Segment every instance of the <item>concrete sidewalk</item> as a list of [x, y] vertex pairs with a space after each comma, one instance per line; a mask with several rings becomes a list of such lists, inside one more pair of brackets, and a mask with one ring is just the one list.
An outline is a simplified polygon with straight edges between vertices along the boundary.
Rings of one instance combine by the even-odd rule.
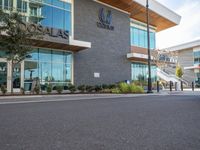
[[4, 104], [23, 103], [32, 103], [45, 102], [64, 101], [81, 100], [85, 100], [102, 99], [121, 98], [141, 97], [158, 96], [166, 96], [175, 95], [179, 96], [183, 95], [190, 96], [200, 96], [200, 92], [184, 91], [172, 91], [172, 92], [165, 90], [163, 90], [159, 92], [161, 93], [156, 93], [156, 91], [153, 92], [155, 93], [149, 94], [74, 94], [56, 95], [35, 95], [17, 96], [1, 96], [0, 99], [0, 104]]
[[7, 104], [17, 104], [34, 103], [42, 103], [49, 102], [74, 101], [84, 100], [109, 99], [116, 99], [116, 100], [120, 98], [131, 98], [142, 97], [151, 96], [162, 95], [160, 94], [123, 94], [76, 94], [72, 95], [68, 94], [69, 95], [42, 95], [24, 96], [8, 96], [0, 97], [0, 105]]
[[184, 91], [178, 91], [172, 90], [174, 91], [164, 90], [163, 90], [159, 93], [161, 94], [176, 95], [198, 95], [196, 96], [200, 95], [200, 90], [198, 89], [197, 89], [194, 91], [191, 90], [193, 89], [184, 89]]

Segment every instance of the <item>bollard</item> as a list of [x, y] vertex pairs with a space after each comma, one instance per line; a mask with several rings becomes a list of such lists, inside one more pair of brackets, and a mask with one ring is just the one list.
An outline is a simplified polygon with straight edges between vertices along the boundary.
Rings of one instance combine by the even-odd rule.
[[192, 91], [194, 91], [194, 82], [192, 82]]
[[183, 91], [183, 81], [181, 81], [181, 91]]
[[170, 81], [170, 91], [172, 91], [172, 81]]
[[157, 92], [159, 93], [160, 92], [159, 81], [157, 81]]

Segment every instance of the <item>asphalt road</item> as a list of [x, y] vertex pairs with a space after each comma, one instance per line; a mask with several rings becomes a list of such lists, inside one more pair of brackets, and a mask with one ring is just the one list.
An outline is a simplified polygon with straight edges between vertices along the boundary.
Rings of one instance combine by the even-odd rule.
[[91, 100], [67, 101], [19, 104], [0, 105], [0, 150], [200, 150], [200, 97], [196, 96], [144, 96], [144, 97], [101, 99]]

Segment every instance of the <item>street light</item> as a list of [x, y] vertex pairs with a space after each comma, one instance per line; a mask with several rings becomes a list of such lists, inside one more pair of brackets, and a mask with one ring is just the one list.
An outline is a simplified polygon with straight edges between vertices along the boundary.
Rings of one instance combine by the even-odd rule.
[[146, 14], [147, 28], [147, 38], [148, 52], [148, 89], [147, 93], [153, 93], [152, 88], [151, 73], [151, 59], [150, 44], [150, 39], [149, 24], [149, 0], [146, 0]]

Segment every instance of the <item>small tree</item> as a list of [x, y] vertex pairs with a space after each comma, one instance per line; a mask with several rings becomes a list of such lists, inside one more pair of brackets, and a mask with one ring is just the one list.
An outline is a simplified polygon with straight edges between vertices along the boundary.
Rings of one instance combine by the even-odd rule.
[[22, 16], [19, 14], [13, 11], [12, 11], [8, 14], [0, 10], [0, 50], [6, 51], [6, 58], [12, 67], [11, 76], [11, 93], [13, 93], [13, 73], [15, 66], [25, 59], [28, 54], [33, 50], [32, 43], [31, 39], [36, 39], [41, 37], [39, 32], [35, 31], [28, 31], [23, 28], [22, 27], [23, 22], [22, 20]]
[[176, 76], [180, 78], [182, 78], [183, 74], [184, 74], [182, 68], [178, 65], [176, 68]]

